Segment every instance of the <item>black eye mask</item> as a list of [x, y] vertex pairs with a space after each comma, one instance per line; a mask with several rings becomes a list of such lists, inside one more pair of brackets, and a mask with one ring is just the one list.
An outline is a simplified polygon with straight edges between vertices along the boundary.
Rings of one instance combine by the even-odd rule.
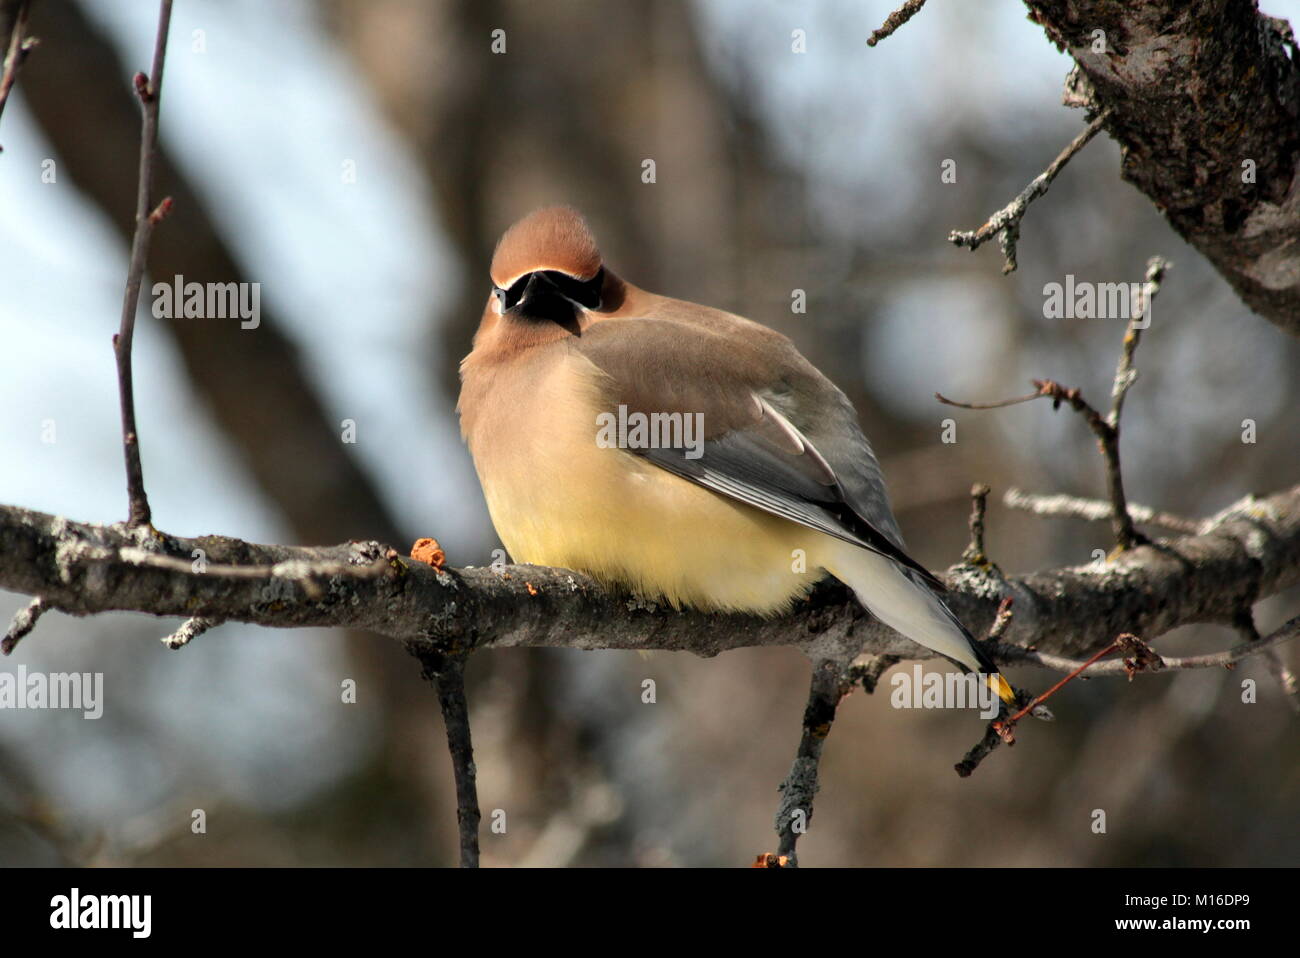
[[558, 271], [542, 271], [523, 275], [508, 288], [494, 287], [494, 293], [498, 298], [503, 312], [513, 308], [520, 302], [530, 281], [536, 279], [545, 283], [566, 300], [588, 309], [597, 309], [601, 304], [601, 289], [603, 285], [604, 273], [603, 268], [590, 280], [581, 280]]

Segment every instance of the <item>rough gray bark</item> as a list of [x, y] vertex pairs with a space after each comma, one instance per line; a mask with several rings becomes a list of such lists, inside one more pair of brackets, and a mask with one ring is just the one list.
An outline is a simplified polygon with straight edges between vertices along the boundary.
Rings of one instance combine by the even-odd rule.
[[1107, 0], [1026, 0], [1031, 19], [1043, 26], [1049, 38], [1077, 62], [1067, 82], [1066, 103], [1097, 113], [1110, 109], [1105, 128], [1121, 147], [1121, 174], [1155, 203], [1178, 233], [1209, 259], [1248, 306], [1290, 334], [1300, 336], [1300, 67], [1291, 30], [1287, 23], [1261, 14], [1254, 0], [1171, 0], [1122, 4]]
[[[115, 610], [249, 622], [271, 627], [346, 626], [365, 628], [401, 640], [417, 655], [519, 646], [685, 650], [707, 657], [735, 647], [794, 645], [814, 659], [843, 659], [860, 651], [922, 659], [929, 653], [868, 617], [842, 586], [824, 584], [788, 615], [772, 619], [661, 609], [627, 596], [613, 595], [580, 573], [530, 566], [436, 570], [373, 541], [327, 547], [257, 545], [226, 537], [176, 538], [146, 528], [94, 525], [5, 505], [0, 508], [0, 587], [42, 598], [42, 605], [81, 615]], [[1104, 647], [1123, 631], [1149, 640], [1189, 623], [1232, 623], [1255, 602], [1300, 582], [1300, 485], [1266, 498], [1245, 500], [1207, 524], [1206, 531], [1124, 551], [1107, 562], [1004, 578], [992, 565], [955, 567], [946, 577], [953, 609], [976, 635], [986, 633], [1002, 596], [1014, 596], [1015, 617], [999, 652], [1003, 661], [1041, 661], [1038, 656], [1076, 657]], [[195, 551], [202, 550], [203, 571], [194, 571]]]

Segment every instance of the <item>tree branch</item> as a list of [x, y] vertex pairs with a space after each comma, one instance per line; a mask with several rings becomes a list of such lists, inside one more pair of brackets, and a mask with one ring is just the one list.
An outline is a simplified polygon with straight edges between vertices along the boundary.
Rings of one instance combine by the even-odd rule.
[[[1300, 636], [1300, 617], [1294, 617], [1267, 637], [1250, 639], [1224, 651], [1194, 656], [1174, 657], [1162, 656], [1159, 671], [1180, 671], [1211, 668], [1229, 668], [1246, 659], [1264, 653], [1275, 652], [1279, 646]], [[1002, 646], [997, 650], [1003, 661], [1018, 662], [1046, 667], [1056, 671], [1069, 672], [1080, 669], [1087, 663], [1015, 647]], [[1092, 664], [1088, 669], [1089, 676], [1109, 676], [1128, 675], [1128, 669], [1122, 659]], [[1294, 688], [1283, 683], [1283, 691], [1289, 696], [1294, 694]]]
[[803, 716], [800, 742], [789, 775], [778, 787], [782, 796], [775, 819], [775, 827], [779, 841], [777, 860], [785, 867], [798, 867], [796, 845], [800, 836], [805, 833], [812, 820], [814, 799], [819, 787], [819, 764], [825, 741], [829, 735], [840, 701], [853, 688], [854, 680], [849, 675], [842, 660], [824, 659], [813, 663], [808, 701]]
[[987, 507], [987, 498], [991, 490], [987, 484], [975, 483], [971, 488], [972, 509], [969, 521], [969, 527], [971, 536], [969, 544], [962, 554], [962, 561], [970, 565], [983, 566], [989, 564], [984, 545], [985, 523], [985, 515]]
[[886, 19], [880, 28], [875, 29], [866, 42], [869, 46], [874, 47], [882, 40], [890, 36], [916, 15], [924, 5], [927, 0], [906, 0], [902, 6], [892, 12]]
[[[1082, 498], [1064, 494], [1042, 494], [1025, 492], [1016, 488], [1011, 488], [1004, 494], [1003, 504], [1010, 508], [1026, 511], [1036, 515], [1069, 517], [1096, 522], [1111, 522], [1114, 514], [1113, 503], [1104, 500]], [[1204, 521], [1191, 519], [1130, 502], [1128, 506], [1129, 514], [1135, 523], [1146, 525], [1156, 525], [1169, 530], [1192, 535], [1199, 533], [1204, 525]]]
[[[0, 587], [42, 598], [43, 604], [77, 616], [124, 609], [156, 615], [246, 622], [270, 627], [341, 626], [366, 628], [404, 642], [414, 653], [528, 646], [684, 650], [708, 657], [733, 648], [784, 645], [799, 647], [814, 660], [870, 653], [917, 659], [931, 654], [870, 618], [842, 586], [824, 582], [788, 615], [765, 619], [745, 615], [674, 611], [608, 592], [580, 573], [529, 566], [436, 570], [373, 541], [326, 547], [257, 545], [223, 537], [181, 538], [121, 524], [93, 525], [10, 506], [0, 506]], [[1056, 668], [1044, 655], [1075, 658], [1105, 646], [1120, 632], [1133, 632], [1149, 640], [1179, 626], [1200, 622], [1232, 624], [1245, 606], [1300, 582], [1300, 485], [1262, 499], [1247, 499], [1201, 535], [1164, 540], [1116, 555], [1111, 561], [1002, 579], [961, 565], [946, 576], [952, 609], [975, 634], [985, 634], [1003, 595], [1013, 595], [1018, 612], [1004, 642], [1037, 652], [1021, 659]], [[198, 549], [208, 564], [193, 562]]]
[[169, 197], [153, 209], [151, 200], [161, 91], [172, 5], [172, 0], [161, 0], [158, 26], [150, 76], [136, 73], [134, 85], [141, 106], [142, 122], [135, 228], [124, 296], [120, 330], [113, 340], [118, 372], [124, 454], [129, 505], [129, 525], [146, 526], [151, 522], [151, 513], [144, 485], [134, 405], [131, 359], [134, 326], [153, 227], [165, 216], [172, 206]]
[[992, 403], [961, 403], [934, 393], [941, 403], [967, 409], [994, 409], [1042, 398], [1051, 398], [1055, 409], [1064, 401], [1082, 415], [1096, 437], [1105, 462], [1106, 477], [1111, 507], [1111, 520], [1118, 548], [1122, 551], [1147, 542], [1147, 538], [1136, 530], [1127, 502], [1120, 461], [1120, 418], [1125, 397], [1138, 375], [1132, 361], [1142, 332], [1149, 323], [1149, 310], [1169, 263], [1157, 255], [1148, 261], [1144, 283], [1130, 308], [1130, 315], [1111, 391], [1111, 409], [1106, 417], [1084, 400], [1079, 389], [1065, 387], [1053, 380], [1032, 380], [1036, 392], [1024, 396]]
[[1043, 26], [1049, 39], [1077, 63], [1066, 82], [1065, 103], [1108, 116], [1105, 127], [1121, 148], [1121, 176], [1149, 197], [1176, 231], [1212, 263], [1248, 306], [1291, 335], [1300, 336], [1300, 55], [1287, 22], [1261, 14], [1256, 3], [1209, 0], [1115, 3], [1108, 0], [1025, 0], [1032, 19]]
[[22, 65], [30, 53], [39, 43], [37, 39], [23, 37], [26, 31], [30, 0], [8, 0], [0, 9], [3, 21], [8, 23], [8, 41], [5, 46], [5, 54], [0, 72], [0, 115], [2, 115], [10, 93]]
[[478, 834], [481, 815], [477, 799], [476, 776], [464, 676], [467, 652], [442, 653], [429, 651], [416, 652], [422, 664], [424, 677], [435, 686], [444, 721], [450, 756], [452, 761], [456, 793], [460, 854], [461, 868], [478, 868], [480, 855]]
[[1004, 256], [1003, 274], [1009, 274], [1017, 269], [1017, 246], [1021, 221], [1027, 212], [1030, 203], [1045, 194], [1056, 177], [1065, 166], [1100, 130], [1108, 117], [1104, 113], [1099, 116], [1067, 146], [1046, 169], [1032, 180], [1011, 202], [995, 213], [979, 228], [973, 231], [951, 230], [948, 241], [959, 247], [967, 247], [973, 251], [979, 248], [983, 243], [996, 236]]

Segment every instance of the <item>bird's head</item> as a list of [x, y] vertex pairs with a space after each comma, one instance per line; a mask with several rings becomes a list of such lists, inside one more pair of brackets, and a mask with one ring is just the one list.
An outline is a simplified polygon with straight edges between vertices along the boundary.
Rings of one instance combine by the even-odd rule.
[[518, 221], [504, 233], [497, 245], [490, 269], [493, 286], [493, 310], [503, 316], [524, 321], [535, 320], [572, 321], [578, 310], [600, 309], [605, 273], [600, 254], [591, 233], [581, 215], [568, 206], [552, 206], [537, 210]]

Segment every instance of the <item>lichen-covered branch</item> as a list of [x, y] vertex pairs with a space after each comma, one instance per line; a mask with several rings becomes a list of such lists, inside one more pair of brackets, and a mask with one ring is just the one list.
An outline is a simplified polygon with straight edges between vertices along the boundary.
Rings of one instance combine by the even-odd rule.
[[[1112, 522], [1115, 507], [1110, 501], [1084, 498], [1063, 494], [1040, 494], [1026, 492], [1013, 487], [1007, 490], [1003, 497], [1003, 504], [1009, 508], [1021, 510], [1041, 516], [1070, 517], [1093, 522]], [[1128, 502], [1128, 511], [1134, 523], [1146, 525], [1155, 525], [1170, 530], [1186, 534], [1197, 534], [1205, 523], [1201, 520], [1193, 520], [1147, 506]]]
[[[786, 616], [770, 619], [664, 608], [608, 591], [578, 572], [529, 566], [436, 570], [373, 541], [326, 547], [258, 545], [223, 537], [178, 538], [144, 527], [89, 524], [11, 506], [0, 506], [0, 588], [41, 598], [42, 606], [77, 615], [124, 610], [167, 616], [247, 622], [270, 627], [341, 626], [363, 628], [401, 640], [415, 653], [523, 646], [687, 650], [706, 657], [739, 647], [787, 645], [799, 647], [814, 660], [841, 659], [861, 652], [921, 659], [930, 653], [871, 619], [841, 585], [823, 584]], [[1120, 632], [1134, 632], [1149, 641], [1181, 625], [1203, 622], [1232, 624], [1250, 604], [1300, 582], [1300, 485], [1264, 498], [1248, 498], [1218, 516], [1200, 535], [1163, 540], [1123, 552], [1104, 562], [1004, 578], [996, 570], [958, 566], [946, 577], [952, 609], [976, 635], [986, 632], [1004, 595], [1013, 596], [1017, 613], [1003, 643], [1073, 660], [1105, 646]]]
[[887, 17], [882, 26], [874, 30], [867, 41], [868, 45], [874, 47], [882, 40], [890, 36], [916, 15], [924, 5], [927, 0], [907, 0], [899, 8], [895, 10]]
[[1044, 171], [1037, 176], [1006, 206], [992, 214], [980, 228], [970, 231], [952, 230], [947, 240], [959, 247], [966, 247], [974, 251], [990, 239], [996, 237], [1004, 256], [1003, 274], [1008, 274], [1018, 269], [1017, 248], [1021, 223], [1031, 203], [1045, 194], [1056, 177], [1068, 163], [1102, 128], [1107, 118], [1105, 113], [1095, 119], [1071, 141]]

